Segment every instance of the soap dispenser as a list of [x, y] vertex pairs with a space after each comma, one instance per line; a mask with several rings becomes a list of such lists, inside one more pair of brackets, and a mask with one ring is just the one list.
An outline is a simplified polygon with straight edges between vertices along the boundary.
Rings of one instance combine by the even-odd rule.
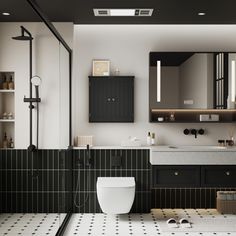
[[151, 144], [151, 136], [150, 132], [148, 132], [147, 141], [147, 145], [150, 146]]
[[155, 133], [152, 133], [151, 138], [151, 145], [155, 145]]

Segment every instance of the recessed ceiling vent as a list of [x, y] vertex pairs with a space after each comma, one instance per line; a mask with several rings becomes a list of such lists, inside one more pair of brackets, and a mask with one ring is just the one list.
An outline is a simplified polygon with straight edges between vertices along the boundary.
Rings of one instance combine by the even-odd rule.
[[152, 16], [153, 10], [154, 9], [93, 9], [95, 17], [96, 16]]
[[97, 16], [109, 16], [109, 14], [110, 14], [108, 9], [94, 9], [94, 15]]
[[135, 15], [138, 16], [152, 16], [153, 9], [136, 9]]

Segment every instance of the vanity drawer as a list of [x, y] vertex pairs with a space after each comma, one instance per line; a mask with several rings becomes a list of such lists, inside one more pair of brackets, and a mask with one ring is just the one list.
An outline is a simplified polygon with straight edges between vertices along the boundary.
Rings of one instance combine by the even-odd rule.
[[200, 167], [198, 166], [153, 166], [152, 171], [153, 188], [154, 187], [196, 187], [200, 186]]
[[236, 166], [202, 166], [201, 171], [201, 185], [204, 187], [235, 187], [236, 185]]

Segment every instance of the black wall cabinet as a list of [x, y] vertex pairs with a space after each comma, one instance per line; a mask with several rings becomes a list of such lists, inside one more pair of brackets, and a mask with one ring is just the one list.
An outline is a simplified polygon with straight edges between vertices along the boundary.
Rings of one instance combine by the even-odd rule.
[[89, 76], [89, 122], [134, 122], [134, 76], [98, 76], [100, 77], [93, 76]]

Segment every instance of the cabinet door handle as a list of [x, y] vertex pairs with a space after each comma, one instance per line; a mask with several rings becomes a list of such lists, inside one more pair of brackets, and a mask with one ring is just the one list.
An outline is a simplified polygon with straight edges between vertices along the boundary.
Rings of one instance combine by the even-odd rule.
[[115, 100], [115, 98], [112, 98], [113, 103]]
[[229, 176], [230, 176], [230, 172], [228, 171], [226, 171], [226, 175]]
[[174, 175], [177, 176], [179, 175], [179, 172], [175, 171], [177, 172], [174, 172]]
[[107, 98], [107, 101], [110, 102], [111, 100], [111, 98]]

